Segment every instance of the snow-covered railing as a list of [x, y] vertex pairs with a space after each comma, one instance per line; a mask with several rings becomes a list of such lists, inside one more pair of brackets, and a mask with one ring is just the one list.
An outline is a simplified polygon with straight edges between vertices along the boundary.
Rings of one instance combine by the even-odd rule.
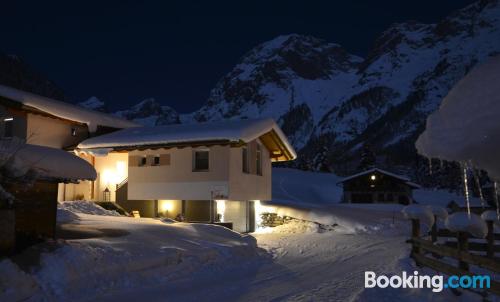
[[[424, 266], [448, 275], [471, 275], [470, 266], [476, 266], [491, 272], [492, 276], [500, 274], [500, 259], [494, 255], [500, 252], [500, 245], [495, 243], [500, 240], [500, 234], [494, 233], [494, 225], [499, 223], [497, 212], [487, 211], [481, 216], [464, 212], [459, 212], [449, 216], [441, 208], [414, 205], [403, 208], [403, 213], [412, 223], [411, 238], [407, 241], [412, 244], [411, 256], [418, 266]], [[500, 296], [500, 281], [491, 279], [491, 287], [487, 290]], [[438, 230], [438, 221], [443, 221], [446, 228]], [[450, 265], [450, 259], [457, 261], [459, 266]], [[421, 233], [422, 226], [431, 231]], [[449, 240], [454, 238], [456, 241]]]

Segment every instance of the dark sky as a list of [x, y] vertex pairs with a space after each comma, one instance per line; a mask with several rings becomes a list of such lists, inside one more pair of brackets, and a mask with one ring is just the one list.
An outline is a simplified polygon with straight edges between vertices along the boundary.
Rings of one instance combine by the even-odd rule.
[[350, 52], [364, 57], [377, 36], [392, 23], [413, 20], [429, 23], [438, 21], [449, 13], [475, 1], [456, 0], [380, 1], [369, 0], [361, 1], [245, 1], [241, 0], [225, 1], [129, 1], [33, 1], [11, 0], [9, 4], [2, 0], [0, 11], [0, 50], [8, 54], [17, 54], [64, 89], [71, 100], [80, 101], [94, 95], [107, 102], [113, 110], [128, 107], [147, 97], [151, 97], [182, 112], [188, 112], [199, 108], [206, 100], [210, 90], [223, 75], [232, 69], [242, 55], [258, 44], [282, 34], [297, 33], [313, 35], [342, 45]]

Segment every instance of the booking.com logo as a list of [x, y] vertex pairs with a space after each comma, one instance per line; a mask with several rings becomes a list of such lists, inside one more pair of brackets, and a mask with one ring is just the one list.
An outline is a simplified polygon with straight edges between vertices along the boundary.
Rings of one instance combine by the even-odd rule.
[[440, 275], [428, 276], [430, 275], [419, 275], [418, 271], [416, 271], [412, 274], [408, 274], [403, 271], [401, 275], [394, 275], [389, 277], [385, 275], [381, 275], [377, 276], [375, 272], [371, 271], [365, 271], [365, 288], [373, 288], [377, 287], [381, 288], [385, 288], [389, 287], [394, 288], [425, 288], [432, 289], [433, 292], [440, 292], [444, 289], [449, 288], [453, 289], [462, 288], [466, 289], [468, 288], [477, 289], [490, 288], [490, 276], [486, 275], [472, 275], [474, 276], [464, 275], [460, 276], [451, 274], [445, 282], [444, 276]]

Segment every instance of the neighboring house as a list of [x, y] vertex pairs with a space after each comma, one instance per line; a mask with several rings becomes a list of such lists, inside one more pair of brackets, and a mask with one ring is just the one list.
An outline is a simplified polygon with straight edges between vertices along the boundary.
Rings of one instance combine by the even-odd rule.
[[[38, 170], [41, 177], [31, 188], [21, 184], [10, 184], [8, 190], [16, 196], [18, 201], [14, 206], [16, 231], [18, 243], [29, 243], [30, 238], [45, 237], [53, 237], [55, 232], [57, 198], [63, 199], [67, 188], [75, 188], [68, 183], [82, 182], [91, 185], [97, 176], [89, 158], [87, 158], [88, 163], [70, 153], [61, 151], [74, 148], [79, 142], [92, 136], [118, 130], [122, 128], [137, 126], [136, 124], [108, 115], [84, 109], [74, 105], [33, 94], [9, 87], [0, 85], [0, 152], [2, 156], [9, 156], [9, 152], [13, 152], [16, 158], [22, 158], [22, 162], [29, 163], [34, 168], [43, 168]], [[46, 171], [51, 171], [49, 176]]]
[[[4, 139], [17, 138], [24, 140], [29, 144], [38, 145], [67, 150], [73, 150], [78, 143], [90, 137], [108, 133], [125, 128], [139, 126], [132, 122], [106, 114], [85, 109], [78, 106], [44, 97], [9, 87], [0, 85], [0, 137]], [[76, 195], [91, 199], [93, 192], [73, 192], [74, 186], [69, 186], [62, 183], [59, 186], [59, 200], [67, 199]], [[86, 160], [93, 164], [90, 156]]]
[[338, 183], [343, 185], [343, 202], [350, 203], [390, 203], [409, 204], [413, 202], [413, 189], [418, 189], [420, 186], [410, 181], [409, 178], [376, 168], [372, 168], [363, 172], [344, 178]]
[[182, 215], [187, 221], [198, 222], [219, 222], [232, 223], [233, 229], [242, 232], [255, 230], [255, 210], [260, 200], [271, 200], [271, 163], [296, 159], [296, 153], [278, 126], [272, 119], [259, 119], [257, 120], [237, 120], [207, 123], [134, 128], [126, 129], [86, 140], [78, 145], [77, 150], [81, 155], [93, 157], [98, 176], [94, 190], [99, 194], [95, 199], [115, 201], [128, 210], [139, 210], [142, 216], [151, 217], [162, 216], [172, 218]]

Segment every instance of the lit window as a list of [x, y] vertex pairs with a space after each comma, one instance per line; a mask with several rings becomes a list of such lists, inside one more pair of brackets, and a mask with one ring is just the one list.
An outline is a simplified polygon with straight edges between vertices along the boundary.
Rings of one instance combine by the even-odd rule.
[[242, 169], [243, 173], [249, 173], [249, 162], [248, 149], [245, 145], [242, 149]]
[[13, 120], [15, 120], [11, 117], [4, 119], [4, 137], [9, 138], [11, 138], [13, 135]]
[[198, 150], [193, 152], [193, 171], [208, 171], [209, 169], [209, 151], [207, 150]]
[[262, 175], [262, 157], [261, 146], [259, 145], [257, 145], [256, 156], [256, 171], [257, 175]]

